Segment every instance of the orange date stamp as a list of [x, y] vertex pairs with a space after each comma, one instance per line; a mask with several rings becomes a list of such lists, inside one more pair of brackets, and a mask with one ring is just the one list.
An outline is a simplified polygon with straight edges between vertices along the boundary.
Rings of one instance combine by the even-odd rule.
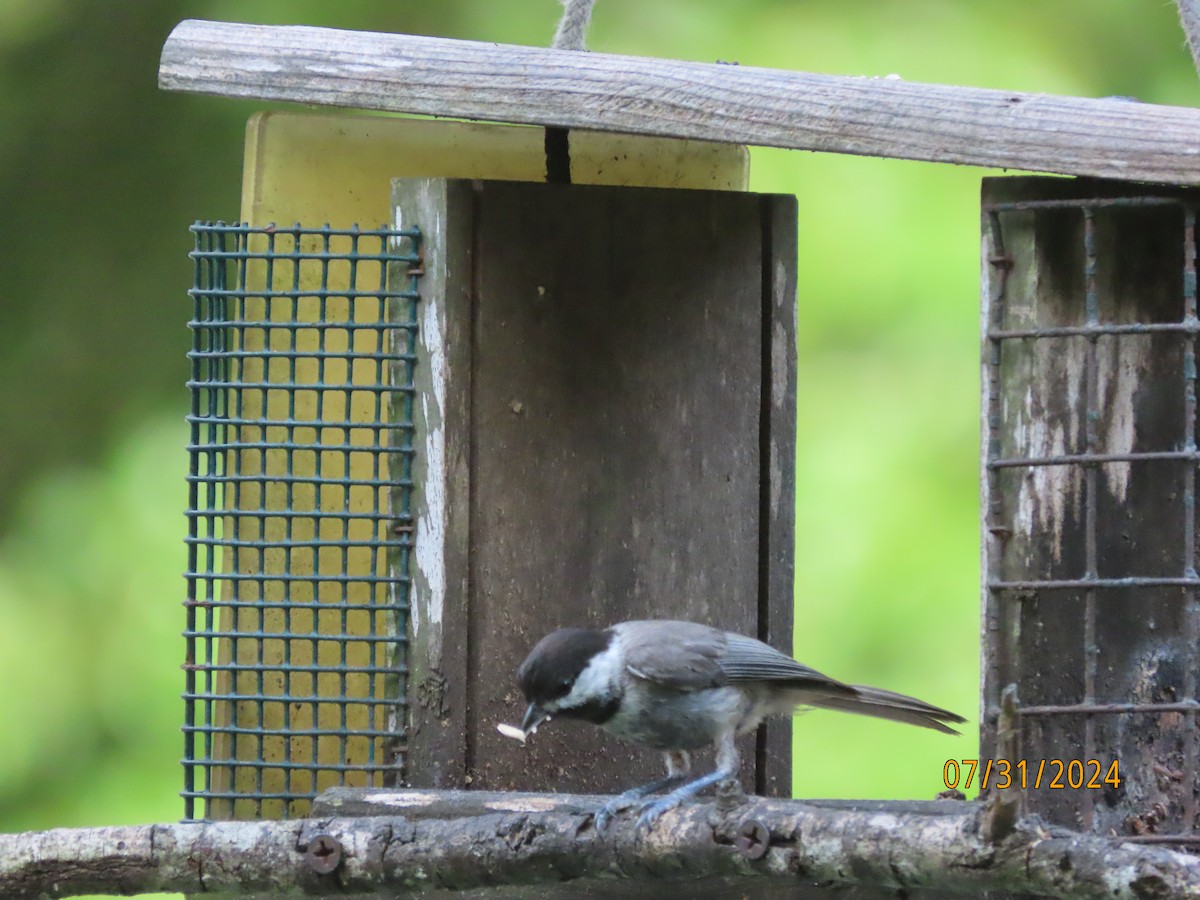
[[1096, 759], [1073, 759], [1011, 760], [1002, 759], [947, 759], [943, 769], [943, 780], [947, 789], [969, 789], [977, 785], [982, 791], [991, 788], [998, 790], [1017, 789], [1047, 789], [1098, 790], [1108, 787], [1119, 788], [1121, 784], [1118, 760], [1106, 763]]

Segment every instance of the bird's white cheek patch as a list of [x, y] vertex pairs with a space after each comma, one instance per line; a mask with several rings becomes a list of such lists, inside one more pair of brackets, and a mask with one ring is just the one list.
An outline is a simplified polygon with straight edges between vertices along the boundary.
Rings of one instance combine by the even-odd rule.
[[579, 707], [612, 693], [614, 682], [618, 681], [622, 672], [619, 642], [615, 639], [607, 649], [594, 657], [576, 679], [571, 691], [554, 705], [559, 709], [569, 709]]

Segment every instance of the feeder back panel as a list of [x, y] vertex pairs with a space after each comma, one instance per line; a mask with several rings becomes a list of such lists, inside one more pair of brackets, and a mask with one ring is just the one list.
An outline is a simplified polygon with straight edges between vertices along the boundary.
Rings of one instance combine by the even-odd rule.
[[[592, 792], [617, 791], [661, 775], [661, 755], [623, 745], [585, 723], [550, 722], [523, 747], [497, 733], [497, 722], [519, 722], [524, 706], [514, 671], [539, 637], [558, 627], [653, 617], [693, 619], [761, 637], [788, 651], [792, 640], [795, 419], [795, 198], [741, 193], [436, 180], [400, 180], [395, 186], [396, 222], [420, 225], [423, 235], [422, 318], [417, 370], [416, 534], [410, 684], [409, 780], [417, 786]], [[746, 787], [772, 794], [791, 793], [790, 721], [780, 721], [746, 740]]]

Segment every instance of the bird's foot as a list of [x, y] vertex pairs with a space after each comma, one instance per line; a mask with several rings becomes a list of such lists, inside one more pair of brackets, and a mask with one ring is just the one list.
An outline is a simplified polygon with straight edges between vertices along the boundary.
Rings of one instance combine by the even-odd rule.
[[637, 820], [637, 827], [639, 831], [648, 831], [663, 814], [681, 804], [683, 798], [679, 798], [672, 794], [657, 800], [643, 804]]
[[736, 780], [736, 771], [723, 768], [683, 785], [660, 799], [643, 804], [637, 823], [639, 830], [648, 830], [666, 812], [678, 806], [684, 801], [692, 798], [705, 789], [713, 785]]
[[633, 788], [613, 798], [601, 807], [594, 815], [594, 821], [597, 832], [602, 835], [615, 816], [625, 810], [639, 805], [643, 798], [660, 790], [676, 787], [686, 777], [681, 774], [669, 774], [668, 776], [645, 785]]
[[606, 803], [594, 814], [594, 822], [597, 833], [603, 835], [614, 817], [618, 814], [634, 805], [637, 799], [623, 794]]

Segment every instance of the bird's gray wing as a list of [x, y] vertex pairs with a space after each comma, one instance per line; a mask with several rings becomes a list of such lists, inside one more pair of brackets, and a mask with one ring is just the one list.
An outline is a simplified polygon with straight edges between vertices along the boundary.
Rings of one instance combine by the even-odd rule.
[[738, 634], [726, 632], [726, 653], [719, 659], [719, 664], [729, 683], [760, 682], [787, 682], [799, 688], [816, 688], [836, 694], [852, 694], [854, 689], [798, 662], [791, 657], [758, 640]]
[[622, 640], [627, 671], [637, 678], [677, 690], [692, 691], [732, 684], [763, 681], [784, 682], [798, 688], [810, 688], [837, 696], [854, 693], [854, 689], [798, 662], [785, 654], [756, 639], [691, 622], [662, 620], [624, 622], [614, 628]]
[[626, 670], [636, 678], [681, 691], [696, 691], [729, 683], [720, 663], [727, 641], [727, 633], [711, 627], [692, 622], [664, 620], [627, 621], [613, 627], [623, 645]]

